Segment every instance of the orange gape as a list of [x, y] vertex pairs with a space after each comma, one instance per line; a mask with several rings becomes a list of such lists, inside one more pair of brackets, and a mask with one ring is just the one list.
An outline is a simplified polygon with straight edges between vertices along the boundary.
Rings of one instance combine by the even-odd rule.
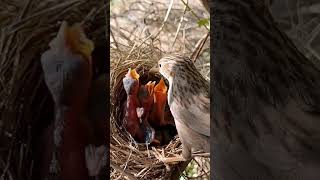
[[164, 82], [162, 78], [154, 88], [154, 93], [153, 91], [154, 98], [154, 102], [151, 114], [151, 118], [149, 120], [151, 125], [155, 127], [159, 127], [164, 126], [170, 124], [174, 125], [174, 121], [171, 119], [165, 119], [168, 118], [168, 115], [165, 116], [165, 108], [167, 100], [167, 87]]

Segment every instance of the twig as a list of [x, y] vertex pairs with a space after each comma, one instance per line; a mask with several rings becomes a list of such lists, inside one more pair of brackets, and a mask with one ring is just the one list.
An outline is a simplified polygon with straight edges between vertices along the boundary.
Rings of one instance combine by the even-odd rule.
[[[183, 0], [181, 0], [184, 5], [187, 6], [191, 13], [199, 20], [201, 20], [201, 18], [194, 12], [192, 8], [190, 8], [190, 6]], [[205, 25], [203, 26], [209, 31], [210, 31], [208, 27]]]
[[205, 36], [200, 39], [196, 45], [195, 49], [191, 56], [192, 61], [195, 63], [197, 58], [198, 58], [202, 50], [205, 43], [208, 38], [210, 33], [208, 32]]
[[[73, 1], [68, 1], [46, 9], [34, 14], [19, 21], [15, 23], [10, 26], [10, 33], [13, 33], [17, 31], [23, 27], [24, 23], [30, 20], [40, 16], [49, 12], [52, 11], [62, 8], [67, 7], [74, 5], [78, 6], [86, 2], [84, 1], [77, 0]], [[19, 26], [20, 23], [23, 26]], [[18, 27], [15, 27], [16, 26]]]
[[143, 40], [138, 46], [139, 47], [146, 41], [151, 38], [155, 39], [160, 33], [165, 25], [166, 23], [172, 8], [173, 4], [173, 0], [170, 0], [170, 4], [169, 4], [167, 12], [165, 17], [163, 21], [161, 26], [156, 33], [150, 35]]
[[[175, 34], [174, 40], [171, 46], [171, 50], [172, 49], [175, 43], [181, 27], [182, 21], [183, 23], [184, 17], [185, 15], [187, 10], [187, 6], [185, 6], [184, 9], [183, 14], [180, 19], [180, 21], [178, 25], [177, 30]], [[188, 1], [187, 2], [188, 4]]]
[[116, 48], [119, 49], [118, 43], [117, 40], [116, 40], [112, 30], [110, 28], [110, 33], [112, 38], [114, 41]]
[[0, 180], [3, 180], [5, 176], [5, 175], [7, 172], [10, 166], [12, 151], [12, 149], [10, 149], [7, 159], [6, 165], [0, 178]]
[[132, 175], [126, 172], [121, 168], [117, 165], [115, 165], [111, 160], [110, 165], [114, 170], [115, 170], [124, 174], [128, 179], [133, 180], [139, 180], [136, 178]]

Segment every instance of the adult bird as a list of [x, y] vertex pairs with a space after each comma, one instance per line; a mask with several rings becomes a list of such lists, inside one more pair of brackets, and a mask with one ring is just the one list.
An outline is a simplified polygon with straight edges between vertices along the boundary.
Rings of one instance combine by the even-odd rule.
[[[209, 153], [210, 149], [210, 109], [209, 88], [209, 84], [197, 70], [191, 59], [187, 57], [178, 54], [166, 55], [158, 61], [159, 71], [169, 82], [168, 98], [168, 102], [172, 115], [173, 115], [178, 134], [182, 144], [182, 157], [175, 159], [178, 160], [189, 160], [193, 157], [192, 153], [198, 151]], [[164, 158], [164, 162], [176, 161], [174, 159]]]
[[263, 0], [217, 0], [212, 2], [213, 22], [212, 27], [213, 43], [213, 79], [212, 102], [213, 106], [211, 147], [213, 156], [211, 160], [212, 166], [212, 179], [223, 180], [255, 179], [264, 180], [276, 180], [301, 179], [316, 180], [320, 179], [320, 79], [320, 68], [315, 65], [300, 52], [283, 32], [278, 29], [269, 11], [267, 3]]

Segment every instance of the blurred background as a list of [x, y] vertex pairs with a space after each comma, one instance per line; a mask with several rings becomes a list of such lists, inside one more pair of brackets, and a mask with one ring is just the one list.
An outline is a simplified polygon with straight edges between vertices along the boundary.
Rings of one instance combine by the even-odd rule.
[[294, 43], [301, 52], [308, 58], [318, 65], [320, 60], [320, 33], [319, 35], [320, 27], [320, 2], [317, 0], [274, 0], [270, 8], [271, 12], [275, 19], [277, 23], [279, 28], [285, 32]]

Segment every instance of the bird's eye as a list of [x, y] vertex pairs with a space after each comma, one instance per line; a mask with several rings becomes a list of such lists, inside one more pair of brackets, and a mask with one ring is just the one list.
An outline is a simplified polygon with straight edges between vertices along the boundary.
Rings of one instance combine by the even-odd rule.
[[161, 64], [159, 64], [159, 67], [161, 67]]

